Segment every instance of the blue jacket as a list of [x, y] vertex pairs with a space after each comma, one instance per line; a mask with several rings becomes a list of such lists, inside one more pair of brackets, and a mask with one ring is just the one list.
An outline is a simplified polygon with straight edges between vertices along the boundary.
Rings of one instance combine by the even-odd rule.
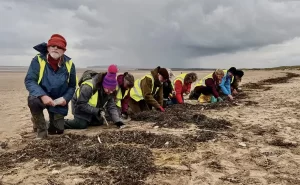
[[[25, 84], [26, 88], [29, 92], [29, 96], [41, 97], [39, 96], [47, 95], [53, 99], [53, 100], [60, 97], [64, 97], [67, 103], [71, 100], [76, 88], [76, 71], [74, 63], [71, 68], [69, 83], [68, 82], [69, 74], [66, 67], [65, 62], [72, 59], [65, 55], [63, 57], [63, 62], [61, 66], [56, 72], [54, 71], [48, 62], [46, 64], [42, 80], [39, 85], [38, 83], [40, 66], [38, 61], [38, 57], [36, 56], [33, 58], [29, 67], [27, 74], [25, 78]], [[66, 116], [68, 112], [68, 103], [66, 106], [62, 106], [48, 107], [48, 111], [54, 113], [61, 114]], [[46, 53], [47, 54], [47, 43], [42, 43], [32, 48], [40, 52], [40, 57], [46, 61], [47, 61]]]
[[220, 86], [220, 87], [222, 91], [225, 95], [231, 95], [231, 83], [232, 77], [229, 76], [227, 72], [226, 74], [222, 79], [222, 81], [219, 86]]

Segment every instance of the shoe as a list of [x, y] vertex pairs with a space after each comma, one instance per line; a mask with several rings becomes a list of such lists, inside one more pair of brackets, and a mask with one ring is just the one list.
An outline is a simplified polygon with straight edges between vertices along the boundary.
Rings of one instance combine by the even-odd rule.
[[36, 139], [46, 139], [48, 136], [48, 131], [47, 130], [43, 130], [37, 129], [37, 135]]
[[117, 122], [114, 124], [119, 128], [121, 129], [125, 127], [125, 124], [121, 121]]
[[52, 125], [50, 125], [48, 129], [49, 136], [50, 135], [59, 135], [64, 133], [64, 130], [60, 130], [56, 128]]
[[190, 93], [189, 98], [189, 100], [194, 100], [195, 99], [194, 96], [194, 91], [193, 89]]
[[64, 130], [61, 130], [57, 129], [56, 132], [57, 135], [60, 135], [64, 133]]

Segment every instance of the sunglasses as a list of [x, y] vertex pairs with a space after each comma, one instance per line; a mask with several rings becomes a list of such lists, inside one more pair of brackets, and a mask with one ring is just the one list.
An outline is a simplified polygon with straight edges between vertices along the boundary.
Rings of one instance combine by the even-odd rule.
[[64, 49], [60, 47], [55, 45], [53, 45], [49, 47], [54, 48], [55, 48], [63, 50]]

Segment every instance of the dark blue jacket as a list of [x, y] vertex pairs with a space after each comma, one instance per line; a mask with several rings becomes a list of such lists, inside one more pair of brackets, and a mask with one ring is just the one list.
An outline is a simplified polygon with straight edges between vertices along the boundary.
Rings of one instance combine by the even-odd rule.
[[[60, 97], [64, 97], [67, 103], [71, 100], [76, 88], [76, 71], [74, 63], [71, 68], [70, 78], [68, 83], [69, 74], [66, 67], [65, 62], [72, 59], [65, 55], [63, 57], [63, 62], [60, 68], [55, 72], [47, 61], [47, 56], [46, 58], [47, 50], [47, 43], [42, 43], [32, 48], [40, 52], [40, 57], [46, 61], [46, 64], [42, 80], [39, 85], [38, 83], [40, 66], [38, 61], [38, 57], [36, 56], [33, 58], [29, 67], [27, 74], [25, 78], [25, 84], [26, 88], [29, 92], [29, 96], [41, 97], [39, 96], [47, 95], [53, 99], [53, 100]], [[54, 113], [61, 114], [66, 116], [68, 112], [68, 105], [64, 106], [60, 106], [50, 107], [49, 106], [48, 111]]]

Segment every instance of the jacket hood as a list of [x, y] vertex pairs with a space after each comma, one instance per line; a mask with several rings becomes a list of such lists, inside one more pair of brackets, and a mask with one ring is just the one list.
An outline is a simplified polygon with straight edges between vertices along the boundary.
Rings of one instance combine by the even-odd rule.
[[105, 72], [101, 73], [99, 73], [93, 77], [93, 82], [97, 90], [98, 89], [99, 91], [99, 89], [103, 89], [102, 85], [104, 77], [105, 77], [107, 73]]
[[[41, 43], [33, 47], [36, 51], [40, 52], [42, 55], [46, 56], [48, 52], [47, 49], [47, 43], [43, 42], [44, 43]], [[71, 58], [64, 54], [65, 59], [67, 60], [71, 60]]]
[[155, 69], [151, 71], [151, 75], [153, 76], [154, 80], [154, 85], [157, 86], [161, 86], [162, 85], [159, 80], [158, 77], [158, 68], [155, 68]]
[[125, 75], [121, 74], [117, 76], [117, 81], [119, 86], [122, 87], [123, 87], [124, 81], [124, 76]]

